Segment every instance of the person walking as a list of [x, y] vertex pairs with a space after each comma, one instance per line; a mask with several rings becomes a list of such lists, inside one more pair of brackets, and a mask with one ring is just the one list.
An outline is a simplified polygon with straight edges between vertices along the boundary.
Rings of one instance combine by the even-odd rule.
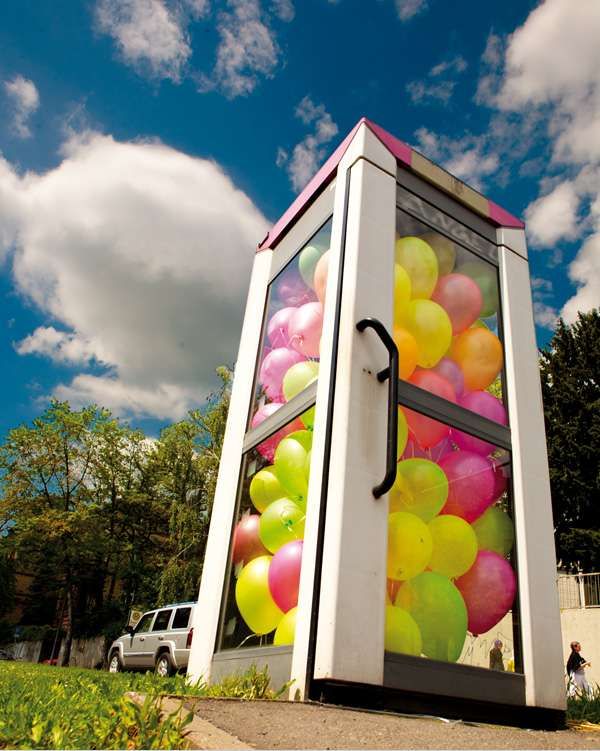
[[494, 645], [489, 654], [489, 668], [493, 670], [503, 671], [505, 670], [503, 660], [502, 650], [503, 644], [499, 638], [494, 641]]
[[585, 675], [585, 668], [591, 666], [591, 663], [585, 660], [581, 654], [581, 646], [579, 642], [575, 641], [570, 643], [571, 649], [571, 653], [567, 662], [566, 668], [569, 681], [568, 686], [568, 691], [570, 696], [574, 696], [577, 694], [586, 694], [591, 695], [592, 692]]

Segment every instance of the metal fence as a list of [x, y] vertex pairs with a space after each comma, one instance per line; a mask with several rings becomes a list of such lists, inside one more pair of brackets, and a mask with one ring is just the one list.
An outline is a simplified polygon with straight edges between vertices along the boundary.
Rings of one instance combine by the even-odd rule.
[[590, 574], [564, 575], [559, 575], [557, 579], [560, 609], [583, 608], [600, 607], [600, 573], [592, 573]]

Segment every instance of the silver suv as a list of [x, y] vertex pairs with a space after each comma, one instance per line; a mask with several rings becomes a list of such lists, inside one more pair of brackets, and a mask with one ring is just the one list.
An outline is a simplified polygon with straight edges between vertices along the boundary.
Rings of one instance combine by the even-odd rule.
[[131, 669], [136, 670], [154, 669], [158, 675], [168, 676], [179, 670], [186, 669], [193, 635], [193, 613], [196, 602], [187, 602], [170, 605], [144, 613], [135, 626], [128, 626], [125, 634], [113, 641], [108, 654], [108, 670], [113, 673]]

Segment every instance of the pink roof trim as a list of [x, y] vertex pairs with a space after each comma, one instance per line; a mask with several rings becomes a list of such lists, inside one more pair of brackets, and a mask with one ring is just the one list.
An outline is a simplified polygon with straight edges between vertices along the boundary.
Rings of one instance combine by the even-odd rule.
[[[373, 133], [396, 158], [399, 162], [410, 168], [412, 161], [413, 150], [405, 143], [401, 141], [363, 116], [327, 160], [265, 237], [258, 245], [258, 251], [268, 248], [274, 248], [287, 230], [300, 218], [323, 188], [332, 180], [336, 173], [338, 165], [360, 126], [364, 123]], [[520, 220], [495, 203], [488, 200], [488, 218], [500, 226], [523, 229], [526, 225]]]

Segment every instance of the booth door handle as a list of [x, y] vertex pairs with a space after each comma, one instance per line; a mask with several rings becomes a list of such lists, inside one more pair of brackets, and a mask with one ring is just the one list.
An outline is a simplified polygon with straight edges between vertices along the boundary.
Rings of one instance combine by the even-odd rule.
[[356, 325], [357, 330], [362, 333], [366, 328], [371, 328], [376, 332], [386, 348], [389, 356], [389, 366], [377, 374], [378, 381], [383, 382], [389, 378], [388, 393], [388, 413], [387, 436], [386, 465], [386, 473], [382, 482], [374, 487], [372, 491], [375, 498], [378, 498], [389, 491], [395, 482], [397, 470], [397, 442], [398, 420], [398, 393], [399, 359], [397, 346], [385, 327], [378, 319], [368, 317], [359, 321]]

